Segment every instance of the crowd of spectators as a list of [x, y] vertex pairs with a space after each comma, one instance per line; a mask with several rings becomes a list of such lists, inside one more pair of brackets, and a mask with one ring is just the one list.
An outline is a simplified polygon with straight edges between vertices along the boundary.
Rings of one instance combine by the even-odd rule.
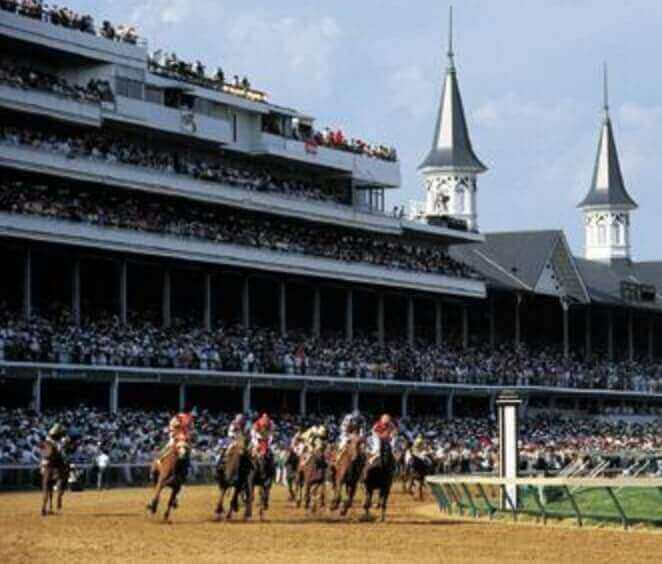
[[546, 386], [582, 389], [626, 390], [662, 394], [662, 364], [644, 361], [610, 361], [597, 357], [590, 361], [564, 357], [562, 351], [550, 347], [537, 349], [504, 345], [492, 350], [486, 346], [475, 345], [466, 349], [451, 344], [437, 345], [419, 341], [410, 346], [405, 339], [394, 339], [381, 344], [372, 336], [356, 336], [351, 342], [338, 335], [315, 337], [303, 332], [290, 332], [284, 335], [273, 329], [255, 327], [247, 329], [239, 325], [219, 326], [209, 331], [175, 319], [172, 327], [165, 328], [149, 321], [136, 319], [125, 325], [112, 316], [100, 316], [79, 326], [70, 322], [70, 314], [64, 310], [48, 319], [36, 316], [28, 321], [6, 308], [0, 308], [0, 360], [26, 361], [107, 366], [170, 368], [338, 377], [479, 385], [522, 386]]
[[432, 244], [421, 244], [398, 237], [339, 227], [319, 226], [306, 222], [248, 213], [196, 202], [145, 196], [118, 190], [99, 190], [86, 191], [5, 181], [0, 183], [0, 211], [16, 214], [34, 215], [107, 227], [126, 229], [215, 242], [246, 246], [283, 253], [301, 254], [350, 263], [359, 263], [406, 271], [478, 279], [479, 275], [467, 266], [451, 258], [445, 249]]
[[315, 132], [312, 139], [317, 145], [350, 152], [388, 161], [395, 162], [398, 158], [397, 153], [395, 148], [383, 145], [377, 145], [368, 143], [360, 139], [346, 137], [340, 128], [335, 130], [327, 127], [324, 130]]
[[[37, 414], [29, 410], [0, 408], [0, 464], [39, 464], [41, 444], [49, 428], [56, 423], [64, 425], [80, 442], [73, 459], [80, 463], [92, 463], [101, 451], [107, 455], [111, 464], [149, 463], [167, 440], [167, 425], [172, 413], [135, 410], [122, 410], [114, 414], [83, 406]], [[586, 417], [568, 417], [543, 413], [521, 421], [521, 461], [525, 469], [558, 472], [583, 455], [620, 456], [627, 459], [647, 454], [654, 455], [662, 450], [662, 418], [649, 418], [642, 423], [616, 419], [604, 420]], [[430, 416], [399, 419], [398, 450], [419, 435], [424, 436], [431, 452], [449, 472], [493, 472], [497, 463], [498, 443], [496, 424], [488, 418], [456, 418], [450, 421]], [[214, 463], [221, 448], [228, 446], [227, 429], [234, 414], [195, 410], [194, 462]], [[305, 416], [285, 414], [274, 416], [276, 431], [274, 446], [276, 456], [288, 448], [292, 437], [297, 431], [321, 422], [328, 428], [332, 442], [339, 437], [340, 418], [336, 416]]]
[[95, 24], [94, 18], [87, 14], [79, 14], [68, 8], [47, 4], [41, 0], [0, 0], [0, 9], [26, 17], [59, 26], [80, 31], [88, 34], [100, 36], [112, 40], [132, 44], [138, 44], [138, 36], [134, 27], [127, 25], [114, 26], [108, 21], [104, 21], [98, 30]]
[[[167, 53], [159, 50], [148, 56], [148, 68], [153, 72], [173, 78], [193, 83], [208, 88], [223, 91], [227, 83], [225, 74], [222, 68], [219, 67], [213, 75], [209, 75], [205, 66], [201, 61], [189, 62], [183, 60], [174, 53]], [[251, 84], [247, 77], [240, 79], [238, 75], [234, 75], [233, 86], [247, 91], [251, 89]]]
[[97, 103], [103, 101], [111, 101], [115, 98], [108, 82], [104, 80], [94, 79], [89, 80], [87, 86], [81, 86], [71, 83], [65, 79], [49, 73], [30, 67], [18, 65], [8, 60], [0, 59], [0, 83], [16, 88], [37, 90], [54, 94], [80, 101]]
[[299, 179], [286, 174], [275, 174], [273, 170], [249, 165], [244, 162], [232, 162], [228, 159], [188, 157], [179, 152], [162, 150], [142, 143], [136, 143], [109, 133], [99, 134], [63, 135], [39, 132], [34, 130], [0, 125], [0, 143], [28, 146], [40, 150], [58, 153], [71, 159], [88, 158], [104, 162], [143, 167], [163, 173], [183, 175], [192, 178], [248, 190], [340, 204], [347, 204], [347, 195], [327, 192], [318, 184], [309, 180]]

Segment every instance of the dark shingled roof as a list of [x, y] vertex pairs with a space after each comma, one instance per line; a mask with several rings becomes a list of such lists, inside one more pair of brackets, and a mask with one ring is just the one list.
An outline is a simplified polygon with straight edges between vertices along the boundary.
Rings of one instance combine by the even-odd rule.
[[434, 138], [431, 150], [418, 169], [431, 168], [458, 168], [482, 173], [488, 169], [478, 158], [475, 154], [470, 140], [463, 107], [458, 85], [456, 71], [451, 58], [451, 63], [447, 71], [436, 124], [434, 132]]
[[603, 122], [590, 190], [584, 199], [579, 205], [580, 208], [593, 206], [612, 205], [634, 209], [638, 206], [626, 190], [621, 170], [610, 118], [607, 112]]

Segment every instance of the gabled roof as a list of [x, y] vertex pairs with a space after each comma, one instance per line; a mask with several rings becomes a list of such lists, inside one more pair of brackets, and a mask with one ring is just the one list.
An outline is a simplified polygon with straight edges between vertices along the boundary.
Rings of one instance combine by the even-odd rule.
[[483, 172], [488, 169], [478, 158], [474, 152], [469, 135], [462, 101], [459, 90], [456, 71], [453, 59], [452, 38], [452, 10], [450, 16], [449, 46], [448, 53], [449, 60], [434, 133], [432, 148], [422, 163], [419, 168], [461, 169], [476, 172]]
[[[467, 263], [482, 274], [493, 288], [515, 291], [526, 291], [536, 293], [547, 293], [540, 290], [543, 275], [552, 276], [556, 288], [553, 292], [561, 292], [580, 302], [587, 302], [589, 297], [579, 271], [565, 239], [564, 232], [557, 230], [529, 231], [490, 233], [485, 234], [485, 243], [480, 244], [451, 247], [451, 254], [457, 259]], [[552, 270], [546, 272], [547, 267]]]
[[598, 148], [590, 190], [578, 207], [582, 208], [594, 206], [616, 206], [634, 209], [638, 206], [627, 192], [621, 170], [610, 117], [607, 97], [606, 74], [605, 68], [605, 85], [604, 118], [601, 129]]

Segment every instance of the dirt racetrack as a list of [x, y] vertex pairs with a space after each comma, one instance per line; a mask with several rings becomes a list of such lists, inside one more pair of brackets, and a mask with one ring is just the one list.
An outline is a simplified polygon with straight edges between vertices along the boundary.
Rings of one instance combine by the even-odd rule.
[[0, 562], [64, 562], [68, 563], [137, 562], [250, 563], [273, 564], [370, 562], [374, 564], [407, 563], [458, 563], [532, 562], [575, 563], [660, 562], [662, 535], [658, 532], [582, 529], [453, 520], [439, 516], [429, 496], [426, 502], [416, 502], [396, 492], [393, 497], [388, 523], [358, 522], [358, 510], [348, 523], [332, 513], [308, 517], [287, 503], [283, 488], [276, 488], [267, 523], [249, 522], [216, 523], [211, 520], [217, 489], [205, 486], [186, 488], [170, 526], [147, 517], [143, 509], [150, 495], [147, 489], [114, 490], [101, 492], [66, 493], [63, 515], [41, 518], [38, 513], [39, 497], [37, 493], [0, 494]]

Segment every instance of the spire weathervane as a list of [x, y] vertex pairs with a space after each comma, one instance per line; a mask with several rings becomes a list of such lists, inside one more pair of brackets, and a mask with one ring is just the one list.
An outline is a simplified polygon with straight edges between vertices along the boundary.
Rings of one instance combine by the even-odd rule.
[[448, 49], [447, 54], [449, 61], [449, 69], [454, 69], [454, 62], [453, 39], [453, 9], [452, 4], [449, 8], [449, 26], [448, 45]]
[[605, 117], [608, 117], [609, 113], [608, 90], [608, 77], [607, 64], [605, 61], [603, 64], [603, 108], [605, 113]]

